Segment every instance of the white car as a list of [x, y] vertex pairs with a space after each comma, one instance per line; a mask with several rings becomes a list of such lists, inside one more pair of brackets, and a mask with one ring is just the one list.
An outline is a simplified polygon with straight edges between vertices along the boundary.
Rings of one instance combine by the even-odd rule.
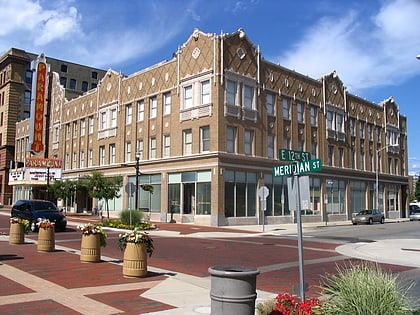
[[409, 205], [409, 217], [410, 221], [419, 220], [420, 220], [420, 208], [418, 205], [414, 204], [411, 204], [413, 205]]

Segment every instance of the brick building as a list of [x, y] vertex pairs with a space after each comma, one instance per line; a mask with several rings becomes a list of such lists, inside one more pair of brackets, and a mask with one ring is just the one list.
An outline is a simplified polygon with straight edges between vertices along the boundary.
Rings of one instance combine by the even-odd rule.
[[[323, 164], [322, 171], [309, 174], [310, 188], [310, 203], [302, 212], [302, 221], [348, 220], [359, 209], [377, 207], [386, 211], [387, 217], [404, 217], [408, 198], [407, 141], [407, 120], [391, 97], [378, 105], [349, 93], [334, 71], [317, 80], [265, 60], [260, 51], [241, 29], [231, 34], [206, 34], [196, 29], [184, 44], [174, 53], [173, 58], [127, 76], [112, 70], [108, 71], [95, 88], [72, 100], [65, 100], [56, 74], [51, 105], [49, 156], [63, 159], [62, 179], [75, 180], [96, 170], [107, 176], [123, 175], [121, 197], [110, 202], [111, 210], [117, 211], [135, 207], [135, 194], [126, 193], [126, 187], [136, 183], [136, 166], [138, 157], [140, 170], [139, 183], [153, 185], [154, 193], [139, 190], [138, 208], [148, 209], [153, 219], [165, 221], [172, 217], [177, 221], [211, 225], [261, 224], [261, 210], [258, 194], [259, 187], [266, 186], [269, 190], [265, 214], [267, 224], [293, 222], [295, 214], [289, 209], [287, 177], [273, 177], [273, 167], [287, 163], [279, 160], [279, 149], [285, 149], [309, 152], [311, 159], [320, 158]], [[79, 193], [74, 197], [75, 211], [91, 210], [93, 204], [85, 194]], [[23, 122], [18, 125], [17, 143], [26, 141], [25, 129], [28, 122]], [[104, 207], [99, 200], [97, 207]]]

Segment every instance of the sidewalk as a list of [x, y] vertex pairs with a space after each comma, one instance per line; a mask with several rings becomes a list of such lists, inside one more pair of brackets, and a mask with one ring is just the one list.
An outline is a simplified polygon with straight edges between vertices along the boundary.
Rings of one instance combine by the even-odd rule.
[[[45, 264], [46, 253], [37, 252], [35, 248], [36, 242], [28, 237], [25, 245], [9, 245], [7, 235], [0, 235], [0, 269], [0, 280], [2, 284], [0, 291], [0, 313], [21, 314], [32, 314], [29, 309], [38, 307], [45, 309], [45, 313], [76, 314], [116, 314], [185, 315], [210, 314], [210, 300], [211, 278], [194, 276], [183, 273], [175, 273], [148, 265], [150, 277], [130, 279], [119, 277], [122, 262], [112, 257], [101, 256], [102, 262], [97, 264], [81, 263], [79, 259], [80, 252], [72, 247], [65, 245], [80, 240], [69, 240], [58, 244], [46, 271]], [[335, 251], [346, 256], [384, 263], [420, 268], [420, 244], [415, 240], [387, 240], [382, 242], [362, 243], [351, 243], [339, 246]], [[297, 233], [295, 224], [289, 224], [262, 226], [242, 226], [221, 228], [211, 227], [202, 227], [198, 229], [194, 225], [182, 224], [158, 223], [160, 229], [149, 232], [153, 235], [181, 237], [186, 233], [191, 237], [203, 238], [218, 237], [246, 237], [258, 235], [293, 235]], [[68, 215], [69, 227], [83, 222], [91, 222], [100, 218], [87, 215]], [[402, 274], [420, 283], [420, 269], [411, 269]], [[257, 303], [277, 294], [272, 292], [257, 291]], [[303, 230], [316, 228], [323, 223], [303, 224]], [[337, 225], [350, 224], [350, 222], [336, 222], [328, 225]], [[420, 296], [420, 284], [417, 287], [416, 296]], [[25, 261], [24, 257], [30, 257], [31, 264]], [[66, 273], [65, 270], [72, 270], [77, 272]], [[137, 303], [139, 295], [143, 303]], [[62, 278], [56, 279], [57, 273]]]

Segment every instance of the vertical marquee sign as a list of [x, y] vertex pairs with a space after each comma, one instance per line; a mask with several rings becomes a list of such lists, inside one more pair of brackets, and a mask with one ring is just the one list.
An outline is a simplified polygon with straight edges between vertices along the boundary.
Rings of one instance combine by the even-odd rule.
[[43, 142], [44, 128], [45, 104], [46, 99], [47, 77], [48, 70], [45, 55], [41, 54], [36, 61], [32, 62], [32, 70], [35, 70], [34, 75], [35, 73], [32, 87], [31, 112], [31, 116], [30, 120], [31, 124], [29, 139], [29, 150], [35, 153], [43, 151], [45, 146]]

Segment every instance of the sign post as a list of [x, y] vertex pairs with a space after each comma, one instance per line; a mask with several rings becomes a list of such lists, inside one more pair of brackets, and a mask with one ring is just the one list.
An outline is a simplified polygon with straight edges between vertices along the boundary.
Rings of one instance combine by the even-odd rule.
[[265, 218], [266, 204], [266, 200], [269, 195], [269, 189], [265, 186], [263, 186], [259, 189], [258, 194], [260, 198], [261, 209], [263, 210], [260, 216], [261, 217], [262, 215], [263, 228], [263, 232], [265, 232]]
[[[322, 161], [319, 159], [309, 159], [311, 153], [307, 152], [286, 150], [280, 149], [279, 154], [280, 160], [287, 161], [292, 161], [295, 163], [289, 164], [285, 164], [273, 167], [273, 177], [289, 176], [293, 176], [291, 180], [291, 184], [293, 191], [296, 191], [296, 200], [295, 198], [296, 206], [296, 216], [297, 220], [298, 242], [299, 264], [299, 274], [300, 278], [299, 289], [302, 302], [305, 300], [305, 293], [304, 272], [303, 268], [304, 264], [303, 255], [302, 230], [301, 213], [301, 199], [300, 175], [312, 172], [316, 172], [322, 170]], [[304, 185], [307, 186], [305, 190], [309, 190], [309, 178]], [[309, 207], [309, 202], [306, 206]], [[296, 190], [294, 188], [295, 185]]]

